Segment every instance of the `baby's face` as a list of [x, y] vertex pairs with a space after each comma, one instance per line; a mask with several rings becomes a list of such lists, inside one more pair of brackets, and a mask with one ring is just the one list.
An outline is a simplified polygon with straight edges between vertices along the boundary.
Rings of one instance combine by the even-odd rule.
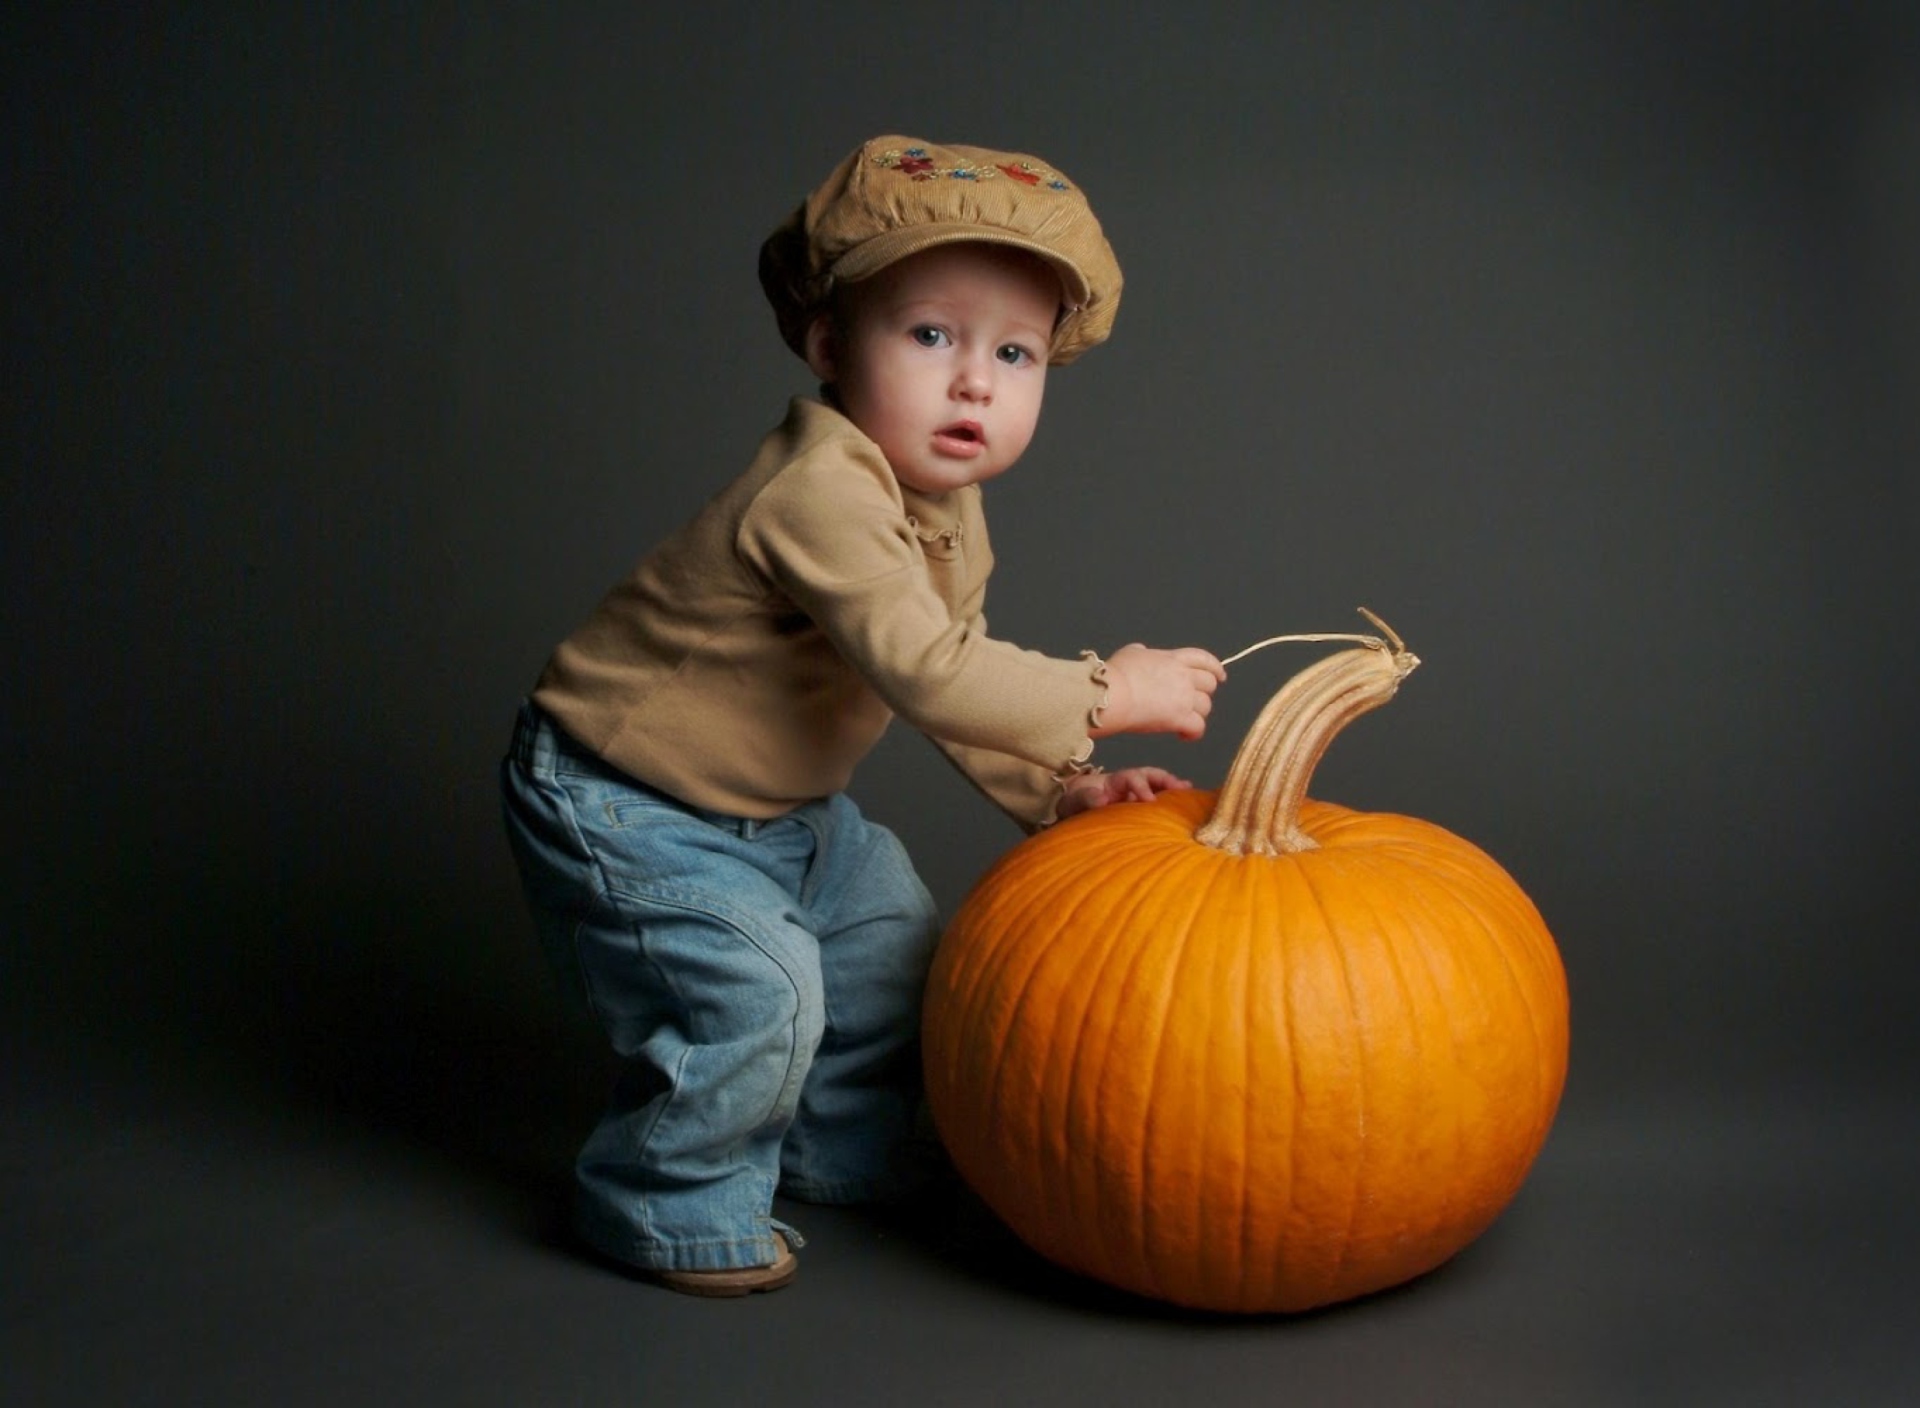
[[1043, 262], [1023, 253], [989, 245], [963, 243], [940, 246], [909, 257], [844, 291], [837, 335], [821, 323], [809, 341], [809, 361], [816, 375], [832, 385], [843, 412], [881, 447], [901, 484], [935, 495], [998, 475], [1017, 461], [1033, 437], [1042, 404], [1049, 346], [1061, 299], [1059, 280]]

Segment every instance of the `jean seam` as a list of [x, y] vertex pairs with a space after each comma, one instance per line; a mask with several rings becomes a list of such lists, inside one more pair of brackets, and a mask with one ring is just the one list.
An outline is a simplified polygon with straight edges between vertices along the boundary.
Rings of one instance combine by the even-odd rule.
[[[668, 886], [642, 889], [609, 889], [609, 895], [644, 904], [650, 903], [711, 919], [729, 929], [766, 959], [782, 975], [793, 998], [793, 1016], [788, 1025], [786, 1064], [782, 1079], [771, 1098], [772, 1102], [759, 1116], [753, 1127], [763, 1127], [786, 1102], [790, 1088], [797, 1103], [800, 1092], [795, 1073], [801, 1069], [801, 1035], [806, 1006], [803, 990], [790, 967], [744, 924], [704, 902], [673, 898]], [[684, 1003], [683, 996], [671, 973], [655, 959], [646, 946], [639, 918], [618, 910], [623, 923], [634, 933], [639, 954], [659, 976], [678, 1002]], [[673, 1093], [649, 1127], [639, 1147], [643, 1154], [660, 1120], [672, 1106], [680, 1091], [677, 1068]], [[682, 1054], [680, 1065], [689, 1057], [690, 1051]], [[738, 1146], [728, 1152], [737, 1156]]]

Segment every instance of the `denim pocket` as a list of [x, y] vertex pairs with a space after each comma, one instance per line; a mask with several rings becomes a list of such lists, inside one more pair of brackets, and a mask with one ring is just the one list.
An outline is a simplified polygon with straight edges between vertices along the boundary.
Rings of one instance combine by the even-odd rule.
[[684, 822], [687, 816], [686, 809], [666, 798], [637, 791], [637, 785], [631, 785], [605, 799], [601, 809], [609, 829], [620, 830], [647, 823], [665, 820]]

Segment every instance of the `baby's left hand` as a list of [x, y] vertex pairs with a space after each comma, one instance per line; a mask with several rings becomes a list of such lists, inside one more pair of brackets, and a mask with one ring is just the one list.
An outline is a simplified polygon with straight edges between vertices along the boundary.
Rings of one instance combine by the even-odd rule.
[[1111, 773], [1088, 773], [1077, 777], [1067, 784], [1056, 809], [1056, 816], [1062, 820], [1079, 812], [1104, 806], [1112, 802], [1149, 801], [1160, 792], [1190, 789], [1191, 783], [1158, 767], [1134, 767]]

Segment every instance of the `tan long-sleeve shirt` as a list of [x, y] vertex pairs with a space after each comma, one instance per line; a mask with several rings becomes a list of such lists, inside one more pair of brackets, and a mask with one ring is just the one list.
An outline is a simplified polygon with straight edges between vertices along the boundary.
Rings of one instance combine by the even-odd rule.
[[557, 648], [533, 695], [573, 738], [635, 777], [694, 806], [761, 819], [843, 789], [895, 713], [932, 738], [990, 797], [1028, 828], [1051, 820], [1060, 777], [1085, 762], [1105, 688], [1097, 660], [1062, 660], [989, 638], [982, 608], [993, 561], [977, 485], [929, 497], [899, 484], [877, 446], [836, 410], [797, 398], [747, 470], [610, 592], [586, 623]]

